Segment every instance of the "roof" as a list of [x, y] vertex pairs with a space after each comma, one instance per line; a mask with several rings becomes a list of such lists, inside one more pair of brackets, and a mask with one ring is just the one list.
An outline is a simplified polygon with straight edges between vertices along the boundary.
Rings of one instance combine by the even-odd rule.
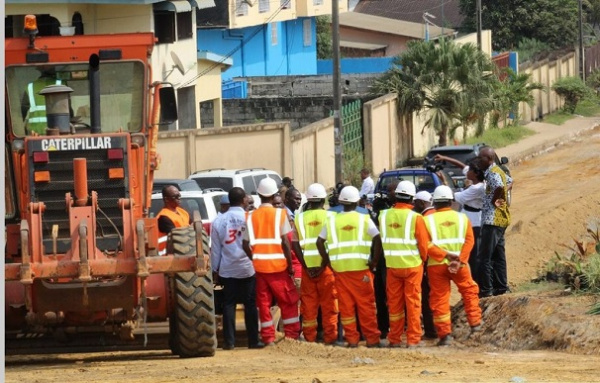
[[366, 50], [374, 50], [383, 49], [387, 47], [387, 45], [376, 44], [359, 42], [347, 41], [342, 41], [344, 40], [340, 41], [340, 46], [346, 48], [350, 48]]
[[222, 64], [222, 66], [224, 66], [229, 67], [233, 65], [233, 59], [230, 57], [223, 56], [213, 52], [207, 51], [198, 51], [197, 55], [197, 59], [199, 60], [203, 60], [213, 62], [218, 64]]
[[[420, 23], [399, 20], [391, 18], [354, 12], [345, 12], [340, 15], [339, 22], [340, 26], [373, 31], [402, 36], [410, 37], [420, 39], [425, 37], [425, 26], [422, 19]], [[442, 28], [434, 26], [430, 26], [429, 31], [432, 38], [442, 35]], [[452, 34], [453, 30], [445, 27], [444, 34]]]
[[440, 26], [449, 27], [456, 29], [461, 26], [465, 16], [460, 14], [459, 7], [460, 0], [364, 0], [360, 0], [359, 4], [355, 7], [354, 12], [390, 18], [392, 19], [408, 21], [415, 23], [423, 23], [423, 14], [426, 12], [434, 16], [433, 23]]

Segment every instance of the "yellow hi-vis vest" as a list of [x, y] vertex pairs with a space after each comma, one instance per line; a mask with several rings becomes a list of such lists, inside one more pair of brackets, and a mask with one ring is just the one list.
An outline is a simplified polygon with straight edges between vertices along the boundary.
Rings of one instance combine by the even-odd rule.
[[[424, 217], [427, 227], [432, 239], [432, 243], [440, 248], [445, 250], [450, 253], [460, 255], [461, 250], [465, 242], [468, 226], [468, 220], [467, 215], [451, 210], [434, 213]], [[450, 264], [446, 257], [441, 263], [430, 257], [429, 257], [427, 266], [443, 264]]]
[[316, 244], [317, 239], [322, 229], [323, 225], [327, 223], [327, 218], [334, 215], [335, 213], [321, 209], [316, 210], [309, 210], [296, 215], [295, 218], [295, 222], [298, 233], [299, 243], [302, 249], [305, 262], [308, 268], [316, 267], [320, 267], [322, 262], [322, 258], [319, 253]]
[[62, 81], [46, 77], [42, 77], [33, 82], [28, 84], [27, 91], [30, 106], [26, 118], [26, 125], [29, 133], [36, 132], [39, 134], [44, 134], [47, 127], [46, 109], [45, 102], [45, 98], [43, 95], [39, 95], [39, 92], [49, 85], [60, 85]]
[[359, 213], [355, 211], [336, 214], [327, 219], [328, 228], [327, 233], [328, 235], [327, 240], [329, 251], [330, 262], [333, 270], [337, 272], [359, 271], [368, 269], [368, 261], [370, 254], [371, 242], [371, 238], [368, 233], [368, 225], [369, 215]]
[[418, 250], [415, 234], [416, 222], [418, 214], [408, 209], [401, 209], [393, 208], [382, 211], [380, 218], [380, 231], [383, 249], [387, 268], [410, 268], [419, 266], [423, 263]]

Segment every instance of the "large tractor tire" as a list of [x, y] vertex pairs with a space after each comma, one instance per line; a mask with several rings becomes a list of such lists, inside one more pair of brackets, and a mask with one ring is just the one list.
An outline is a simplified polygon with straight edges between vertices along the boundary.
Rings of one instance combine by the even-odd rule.
[[[173, 353], [181, 357], [208, 357], [214, 355], [217, 345], [212, 273], [210, 270], [203, 278], [198, 276], [193, 272], [178, 273], [170, 278], [171, 296], [173, 300], [173, 309], [169, 321], [170, 332], [169, 339], [169, 344]], [[196, 248], [195, 243], [196, 234], [192, 228], [183, 228], [172, 231], [173, 254], [178, 255], [195, 255]], [[205, 255], [209, 255], [208, 236], [203, 231], [203, 251]], [[193, 247], [193, 252], [189, 251], [189, 246]]]

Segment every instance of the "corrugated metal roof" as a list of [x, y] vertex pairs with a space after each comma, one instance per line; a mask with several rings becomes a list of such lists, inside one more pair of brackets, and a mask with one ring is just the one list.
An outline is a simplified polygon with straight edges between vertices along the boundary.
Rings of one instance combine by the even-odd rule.
[[[397, 20], [389, 18], [354, 12], [347, 12], [339, 14], [340, 26], [353, 28], [367, 30], [420, 39], [424, 38], [425, 32], [425, 27], [424, 23], [416, 23]], [[442, 31], [440, 27], [430, 26], [429, 29], [430, 37], [435, 38], [441, 35]], [[444, 34], [448, 35], [454, 32], [452, 29], [444, 28]]]
[[461, 26], [464, 18], [459, 9], [460, 0], [360, 0], [359, 4], [355, 7], [354, 12], [390, 18], [392, 19], [408, 21], [416, 23], [421, 23], [423, 14], [426, 12], [435, 16], [435, 24], [438, 25], [448, 26], [455, 29]]
[[341, 47], [358, 49], [369, 50], [374, 50], [383, 49], [387, 47], [387, 45], [376, 44], [359, 42], [349, 41], [342, 41], [344, 40], [340, 41], [340, 45]]

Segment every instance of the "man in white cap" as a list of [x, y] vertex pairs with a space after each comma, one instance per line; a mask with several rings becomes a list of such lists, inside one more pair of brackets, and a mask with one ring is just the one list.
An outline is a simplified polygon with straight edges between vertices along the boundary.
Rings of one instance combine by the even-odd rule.
[[[369, 215], [361, 214], [354, 211], [360, 199], [359, 190], [352, 186], [346, 186], [341, 191], [338, 198], [340, 203], [344, 205], [344, 211], [329, 217], [316, 242], [320, 255], [330, 264], [335, 273], [335, 284], [338, 295], [341, 320], [346, 340], [349, 347], [357, 347], [360, 339], [360, 335], [357, 329], [356, 314], [358, 312], [362, 334], [366, 339], [367, 347], [381, 347], [380, 333], [377, 322], [372, 270], [377, 263], [381, 250], [381, 239], [378, 230]], [[373, 246], [373, 258], [370, 258], [371, 242]], [[325, 243], [327, 242], [328, 250], [326, 250]]]
[[286, 338], [298, 339], [300, 334], [300, 327], [298, 311], [298, 305], [299, 297], [292, 278], [294, 274], [289, 242], [287, 236], [291, 229], [285, 209], [275, 208], [272, 204], [273, 198], [278, 191], [277, 183], [272, 178], [263, 178], [258, 185], [257, 192], [261, 200], [261, 205], [249, 215], [247, 223], [248, 228], [244, 240], [244, 247], [251, 251], [254, 266], [256, 273], [256, 301], [259, 311], [262, 341], [268, 346], [275, 343], [275, 329], [270, 309], [274, 297], [281, 310], [281, 315]]
[[419, 191], [414, 197], [414, 211], [424, 216], [427, 216], [435, 211], [432, 205], [432, 195], [427, 191]]

